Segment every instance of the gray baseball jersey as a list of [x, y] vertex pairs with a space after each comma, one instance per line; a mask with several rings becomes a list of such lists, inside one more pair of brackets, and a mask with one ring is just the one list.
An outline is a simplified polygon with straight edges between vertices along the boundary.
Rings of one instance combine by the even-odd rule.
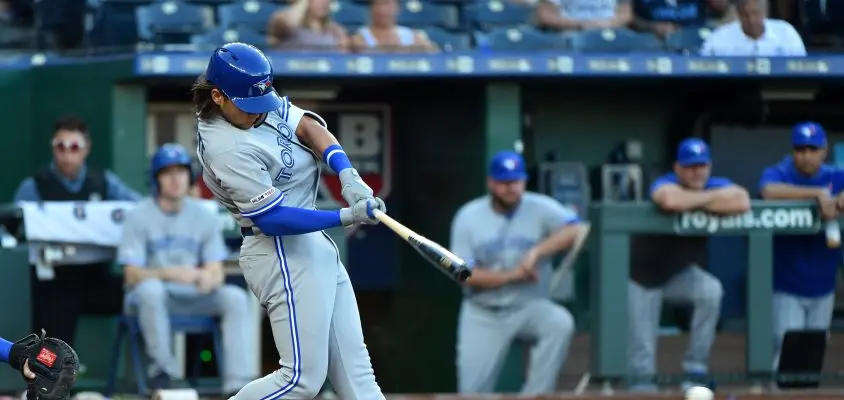
[[[527, 377], [521, 392], [526, 395], [550, 394], [555, 392], [557, 379], [574, 332], [574, 321], [569, 311], [547, 299], [552, 268], [550, 259], [542, 259], [538, 263], [539, 279], [534, 283], [516, 283], [489, 290], [473, 289], [467, 286], [459, 317], [457, 339], [458, 392], [465, 394], [492, 393], [511, 344], [517, 337], [533, 343]], [[503, 215], [493, 210], [490, 196], [478, 198], [464, 205], [457, 213], [452, 223], [451, 248], [454, 253], [482, 268], [499, 271], [514, 269], [528, 250], [564, 226], [580, 221], [575, 213], [550, 197], [535, 193], [525, 193], [519, 207], [509, 215]]]
[[[383, 399], [372, 370], [368, 353], [364, 344], [359, 315], [350, 281], [335, 244], [324, 231], [305, 234], [271, 238], [260, 233], [245, 237], [241, 250], [240, 265], [248, 284], [268, 312], [280, 358], [280, 369], [245, 386], [233, 399], [242, 400], [311, 399], [317, 395], [327, 375], [340, 398]], [[268, 115], [264, 124], [248, 130], [237, 129], [221, 117], [198, 121], [198, 153], [204, 169], [203, 178], [216, 199], [229, 210], [243, 227], [254, 227], [251, 219], [279, 206], [315, 209], [321, 166], [318, 155], [299, 140], [295, 132], [300, 123], [317, 123], [325, 127], [326, 123], [316, 114], [293, 105], [285, 96], [282, 107]]]
[[[527, 192], [524, 196], [522, 202], [512, 215], [505, 216], [492, 209], [490, 196], [486, 196], [473, 200], [462, 207], [457, 213], [452, 223], [451, 244], [452, 252], [465, 259], [471, 260], [478, 266], [493, 270], [506, 270], [515, 268], [526, 252], [550, 234], [569, 224], [579, 220], [577, 214], [550, 197], [541, 194]], [[538, 266], [540, 278], [536, 283], [517, 284], [489, 290], [466, 289], [465, 294], [472, 301], [484, 306], [502, 307], [515, 305], [532, 299], [547, 297], [549, 281], [552, 272], [551, 259], [543, 259]]]
[[[184, 198], [182, 209], [176, 213], [166, 213], [149, 197], [139, 202], [127, 216], [123, 226], [123, 234], [118, 252], [118, 261], [123, 264], [148, 268], [195, 267], [206, 263], [223, 261], [229, 256], [217, 216], [191, 198]], [[125, 308], [127, 313], [133, 313], [138, 316], [146, 350], [151, 361], [148, 373], [152, 376], [164, 372], [176, 377], [179, 372], [179, 366], [171, 347], [172, 334], [168, 314], [191, 315], [212, 315], [221, 317], [221, 330], [225, 338], [252, 337], [247, 292], [234, 285], [224, 285], [209, 293], [200, 292], [196, 285], [152, 279], [145, 279], [126, 293]], [[226, 361], [222, 372], [224, 392], [237, 391], [257, 375], [257, 351], [248, 340], [223, 340], [222, 359]]]
[[167, 214], [156, 204], [154, 199], [148, 198], [142, 200], [129, 212], [123, 225], [123, 234], [118, 251], [118, 263], [149, 268], [198, 266], [204, 263], [221, 261], [227, 258], [228, 254], [217, 217], [200, 204], [189, 198], [184, 199], [182, 210], [175, 214]]

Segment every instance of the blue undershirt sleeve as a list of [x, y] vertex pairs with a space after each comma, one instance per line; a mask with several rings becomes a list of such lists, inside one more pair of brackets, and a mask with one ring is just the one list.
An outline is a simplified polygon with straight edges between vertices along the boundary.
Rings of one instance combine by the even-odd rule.
[[13, 343], [2, 338], [0, 338], [0, 362], [7, 363], [9, 362], [9, 357], [10, 353]]
[[250, 218], [259, 227], [264, 234], [275, 236], [298, 235], [342, 226], [339, 210], [313, 210], [293, 207], [277, 206], [258, 216]]

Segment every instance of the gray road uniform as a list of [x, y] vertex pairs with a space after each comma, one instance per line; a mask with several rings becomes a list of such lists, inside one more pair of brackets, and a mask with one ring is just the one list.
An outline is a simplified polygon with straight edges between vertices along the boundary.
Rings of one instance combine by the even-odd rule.
[[[563, 365], [574, 330], [574, 320], [569, 312], [549, 299], [549, 286], [552, 268], [550, 259], [542, 259], [538, 264], [539, 280], [534, 283], [517, 283], [494, 289], [482, 290], [466, 287], [458, 322], [457, 355], [458, 386], [460, 393], [492, 393], [511, 344], [516, 338], [531, 344], [529, 371], [527, 379], [522, 390], [522, 394], [542, 394], [554, 392], [557, 378]], [[527, 251], [556, 231], [579, 220], [576, 214], [548, 196], [527, 192], [516, 210], [508, 217], [493, 210], [490, 196], [478, 198], [464, 205], [457, 213], [452, 223], [451, 250], [456, 254], [480, 267], [501, 271], [516, 268]]]
[[[223, 285], [209, 293], [200, 293], [196, 285], [164, 281], [150, 278], [142, 281], [128, 291], [125, 298], [125, 309], [128, 314], [137, 314], [149, 357], [152, 361], [148, 371], [151, 377], [161, 373], [178, 376], [179, 366], [171, 348], [172, 335], [168, 315], [220, 315], [223, 338], [223, 391], [235, 392], [257, 376], [257, 350], [248, 339], [254, 337], [246, 290], [234, 285]], [[210, 262], [224, 261], [228, 255], [217, 217], [202, 205], [189, 198], [183, 199], [183, 207], [177, 214], [164, 213], [154, 199], [147, 198], [139, 202], [126, 218], [117, 258], [121, 264], [147, 268], [186, 267], [191, 268]]]
[[271, 322], [275, 343], [280, 356], [280, 369], [247, 385], [232, 399], [241, 400], [313, 399], [328, 377], [338, 394], [344, 400], [384, 398], [376, 382], [364, 340], [353, 288], [336, 246], [326, 233], [322, 231], [281, 237], [263, 235], [250, 219], [278, 206], [315, 209], [321, 164], [316, 154], [298, 139], [295, 133], [305, 114], [325, 126], [322, 117], [291, 104], [285, 97], [282, 107], [270, 113], [264, 123], [247, 131], [236, 128], [220, 117], [198, 121], [198, 153], [204, 168], [204, 180], [216, 199], [233, 214], [241, 226], [254, 232], [245, 236], [240, 255], [240, 266], [251, 289], [265, 308]]

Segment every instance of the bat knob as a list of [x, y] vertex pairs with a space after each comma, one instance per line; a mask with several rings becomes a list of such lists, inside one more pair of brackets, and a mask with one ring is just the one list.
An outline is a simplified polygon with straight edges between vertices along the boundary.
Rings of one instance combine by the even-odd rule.
[[455, 269], [454, 274], [455, 279], [459, 282], [464, 282], [470, 278], [472, 274], [470, 269], [464, 264], [463, 266], [460, 266]]

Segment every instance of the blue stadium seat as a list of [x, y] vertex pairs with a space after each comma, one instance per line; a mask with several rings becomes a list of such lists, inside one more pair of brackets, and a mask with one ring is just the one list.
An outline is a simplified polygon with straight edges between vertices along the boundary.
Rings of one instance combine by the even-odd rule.
[[492, 30], [488, 32], [475, 32], [475, 39], [478, 48], [496, 51], [536, 51], [554, 49], [567, 49], [567, 44], [559, 34], [542, 32], [532, 27], [526, 26], [511, 28], [500, 28]]
[[455, 29], [459, 27], [459, 18], [457, 8], [452, 5], [439, 4], [414, 0], [408, 0], [401, 3], [401, 11], [398, 17], [398, 24], [414, 28], [424, 28], [434, 26], [441, 27], [447, 29]]
[[264, 34], [256, 30], [251, 30], [244, 28], [236, 29], [228, 29], [221, 27], [217, 27], [207, 32], [196, 34], [191, 37], [191, 43], [202, 49], [214, 49], [225, 43], [236, 41], [251, 44], [259, 48], [266, 48], [266, 38]]
[[366, 25], [368, 23], [369, 15], [369, 11], [367, 7], [359, 4], [348, 2], [333, 2], [331, 6], [332, 12], [332, 19], [337, 23], [344, 26], [348, 29], [351, 27], [358, 27]]
[[217, 8], [217, 17], [220, 27], [231, 29], [245, 28], [262, 32], [266, 31], [266, 26], [271, 15], [275, 12], [283, 8], [281, 5], [262, 1], [257, 1], [250, 0], [246, 1], [222, 5]]
[[508, 1], [494, 0], [483, 0], [476, 3], [467, 5], [464, 9], [463, 15], [466, 25], [473, 30], [489, 30], [497, 28], [501, 28], [519, 26], [529, 22], [533, 12], [532, 8], [512, 3]]
[[640, 33], [625, 29], [597, 29], [582, 32], [576, 35], [573, 39], [573, 45], [574, 49], [581, 52], [598, 53], [625, 53], [634, 52], [665, 51], [664, 43], [654, 35], [649, 33]]
[[706, 38], [712, 31], [710, 28], [704, 27], [688, 27], [673, 33], [666, 38], [666, 46], [668, 50], [677, 52], [692, 53], [698, 53]]
[[443, 51], [458, 51], [469, 50], [471, 47], [471, 39], [469, 35], [464, 33], [453, 33], [437, 27], [431, 27], [424, 29], [424, 32], [430, 40], [434, 43]]
[[213, 26], [213, 9], [208, 6], [201, 6], [178, 1], [164, 1], [138, 7], [135, 12], [137, 21], [138, 38], [142, 41], [155, 44], [188, 43], [192, 35], [204, 32]]

